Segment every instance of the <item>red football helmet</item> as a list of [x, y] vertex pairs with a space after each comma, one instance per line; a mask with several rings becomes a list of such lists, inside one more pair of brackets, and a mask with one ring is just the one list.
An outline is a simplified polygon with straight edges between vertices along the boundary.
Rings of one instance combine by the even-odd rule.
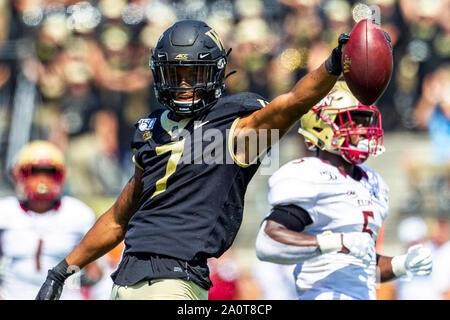
[[53, 203], [58, 202], [63, 193], [65, 176], [65, 160], [61, 151], [54, 145], [46, 141], [34, 141], [25, 146], [19, 153], [15, 164], [13, 168], [13, 174], [16, 184], [16, 192], [20, 201], [28, 203], [37, 201]]
[[383, 132], [380, 112], [375, 105], [366, 106], [358, 102], [356, 98], [350, 92], [345, 82], [339, 81], [330, 92], [319, 104], [315, 106], [301, 118], [301, 127], [298, 132], [305, 137], [305, 141], [309, 149], [312, 150], [316, 148], [340, 155], [348, 162], [354, 164], [359, 164], [367, 160], [369, 155], [379, 155], [384, 152], [383, 141]]

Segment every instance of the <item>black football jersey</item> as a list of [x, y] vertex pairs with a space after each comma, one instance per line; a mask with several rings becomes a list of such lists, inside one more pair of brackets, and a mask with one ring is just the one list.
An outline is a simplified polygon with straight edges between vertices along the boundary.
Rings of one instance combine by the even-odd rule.
[[263, 107], [266, 103], [261, 96], [251, 93], [242, 93], [221, 98], [210, 110], [194, 119], [184, 119], [179, 122], [172, 121], [168, 116], [169, 110], [161, 109], [143, 117], [135, 123], [136, 130], [131, 145], [134, 151], [134, 163], [143, 170], [142, 180], [143, 186], [139, 208], [129, 222], [125, 240], [125, 253], [153, 253], [190, 261], [197, 257], [218, 257], [232, 245], [242, 221], [245, 192], [248, 184], [259, 166], [259, 162], [248, 166], [239, 165], [233, 161], [230, 133], [239, 118]]

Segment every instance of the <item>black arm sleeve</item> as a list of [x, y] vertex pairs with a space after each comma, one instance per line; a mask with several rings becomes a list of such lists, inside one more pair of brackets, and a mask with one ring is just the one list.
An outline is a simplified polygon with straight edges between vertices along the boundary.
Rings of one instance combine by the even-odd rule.
[[299, 232], [303, 231], [305, 227], [313, 222], [310, 216], [306, 210], [296, 205], [278, 205], [273, 207], [270, 214], [264, 220], [271, 220], [275, 222], [280, 223], [288, 229], [294, 231]]

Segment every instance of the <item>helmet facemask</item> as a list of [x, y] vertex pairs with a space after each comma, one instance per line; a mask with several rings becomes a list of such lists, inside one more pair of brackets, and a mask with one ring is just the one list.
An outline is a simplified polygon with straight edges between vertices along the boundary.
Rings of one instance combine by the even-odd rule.
[[226, 60], [222, 57], [220, 62], [206, 62], [204, 61], [184, 63], [175, 62], [153, 61], [151, 65], [155, 81], [155, 90], [160, 101], [176, 114], [185, 117], [193, 116], [200, 113], [208, 108], [217, 101], [222, 94], [225, 88], [223, 84]]
[[383, 132], [381, 122], [381, 113], [373, 106], [368, 107], [360, 105], [353, 110], [336, 110], [337, 112], [333, 125], [334, 136], [331, 140], [331, 146], [348, 162], [354, 164], [358, 164], [362, 163], [368, 159], [369, 155], [378, 156], [384, 152], [383, 141]]
[[16, 187], [19, 198], [23, 201], [28, 202], [32, 202], [36, 201], [41, 202], [43, 201], [52, 203], [59, 200], [63, 192], [64, 176], [64, 170], [61, 168], [49, 165], [48, 166], [42, 165], [37, 166], [33, 165], [30, 165], [19, 168], [16, 177], [17, 184]]

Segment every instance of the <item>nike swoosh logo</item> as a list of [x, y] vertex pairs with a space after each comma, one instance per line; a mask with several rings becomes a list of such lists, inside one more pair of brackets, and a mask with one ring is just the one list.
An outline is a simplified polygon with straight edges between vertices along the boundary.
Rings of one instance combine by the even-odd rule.
[[194, 130], [197, 129], [202, 126], [210, 122], [211, 121], [207, 121], [202, 123], [195, 122], [194, 125]]
[[210, 54], [208, 53], [204, 54], [200, 54], [199, 56], [201, 60], [202, 59]]

